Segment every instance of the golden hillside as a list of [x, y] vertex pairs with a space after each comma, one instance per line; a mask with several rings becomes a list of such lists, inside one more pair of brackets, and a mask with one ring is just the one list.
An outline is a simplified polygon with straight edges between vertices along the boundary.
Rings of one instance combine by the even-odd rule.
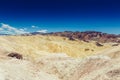
[[95, 45], [95, 42], [91, 42], [89, 43], [81, 41], [71, 41], [64, 37], [50, 36], [45, 36], [38, 35], [34, 36], [0, 36], [0, 51], [4, 53], [15, 52], [22, 54], [27, 57], [28, 56], [33, 57], [31, 58], [35, 58], [41, 55], [44, 55], [50, 53], [64, 53], [68, 55], [68, 56], [77, 57], [83, 57], [97, 53], [106, 49], [110, 48], [110, 45], [106, 44], [103, 45], [105, 46], [100, 47]]
[[[95, 42], [91, 42], [87, 43], [82, 41], [71, 41], [64, 37], [50, 36], [45, 36], [38, 35], [34, 36], [1, 36], [0, 39], [0, 80], [120, 80], [120, 46], [110, 46], [114, 43], [106, 43], [102, 44], [105, 46], [96, 46]], [[24, 59], [18, 59], [11, 57], [10, 57], [6, 55], [12, 52], [16, 52], [22, 55]], [[76, 57], [81, 57], [79, 58], [74, 58]]]

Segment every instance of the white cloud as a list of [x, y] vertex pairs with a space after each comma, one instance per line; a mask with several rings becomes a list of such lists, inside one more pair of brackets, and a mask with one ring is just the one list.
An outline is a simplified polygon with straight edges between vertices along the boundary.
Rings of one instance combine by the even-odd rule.
[[0, 28], [0, 31], [4, 30], [2, 29], [4, 28]]
[[34, 26], [30, 26], [33, 28], [37, 28], [39, 27], [32, 25]]
[[[29, 33], [28, 31], [27, 33], [27, 28], [22, 28], [18, 29], [7, 24], [1, 23], [0, 30], [0, 34], [14, 34], [12, 35], [16, 34], [20, 34]], [[43, 29], [40, 30], [35, 32], [45, 33], [49, 32], [47, 31], [49, 30]], [[32, 26], [32, 28], [39, 28], [36, 26]]]
[[47, 30], [40, 30], [36, 32], [44, 33], [47, 33], [49, 31]]
[[5, 34], [19, 34], [27, 33], [29, 32], [25, 31], [25, 29], [18, 29], [11, 26], [7, 24], [1, 23], [0, 32], [0, 33]]
[[23, 29], [18, 29], [21, 31], [26, 31]]

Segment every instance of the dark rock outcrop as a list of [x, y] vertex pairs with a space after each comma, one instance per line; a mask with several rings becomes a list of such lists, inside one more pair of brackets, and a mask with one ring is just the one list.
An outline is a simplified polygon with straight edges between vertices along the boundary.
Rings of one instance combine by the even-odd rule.
[[10, 57], [13, 57], [19, 59], [23, 59], [22, 55], [18, 53], [14, 52], [11, 53], [7, 55]]
[[49, 35], [60, 36], [69, 38], [69, 40], [75, 40], [76, 39], [86, 41], [84, 42], [95, 41], [104, 43], [107, 42], [115, 42], [119, 43], [120, 41], [120, 39], [117, 38], [120, 38], [120, 36], [119, 35], [111, 34], [104, 33], [95, 31], [91, 31], [81, 32], [76, 31], [78, 32], [66, 31], [64, 32], [60, 32], [48, 33], [45, 35]]
[[103, 45], [97, 42], [96, 41], [96, 46], [102, 47]]
[[63, 32], [58, 32], [44, 33], [36, 32], [25, 34], [20, 34], [23, 36], [40, 35], [46, 35], [59, 36], [66, 37], [70, 40], [74, 41], [75, 40], [81, 40], [87, 42], [91, 41], [95, 41], [104, 43], [109, 42], [113, 42], [120, 43], [120, 35], [110, 34], [100, 32], [94, 31], [89, 31], [81, 32], [77, 31], [75, 32], [69, 31], [65, 31]]
[[69, 37], [69, 40], [75, 41], [76, 40], [72, 37]]

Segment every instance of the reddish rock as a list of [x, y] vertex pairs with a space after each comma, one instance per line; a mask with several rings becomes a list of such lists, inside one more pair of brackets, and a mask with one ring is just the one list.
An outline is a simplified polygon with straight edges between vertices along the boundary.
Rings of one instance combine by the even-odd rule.
[[92, 31], [80, 32], [76, 31], [78, 32], [66, 31], [64, 32], [60, 32], [50, 33], [46, 34], [49, 35], [60, 36], [67, 37], [71, 40], [77, 39], [80, 40], [87, 41], [87, 42], [92, 41], [103, 42], [101, 43], [110, 42], [116, 42], [120, 43], [120, 40], [117, 39], [120, 38], [120, 35], [109, 34], [100, 32]]

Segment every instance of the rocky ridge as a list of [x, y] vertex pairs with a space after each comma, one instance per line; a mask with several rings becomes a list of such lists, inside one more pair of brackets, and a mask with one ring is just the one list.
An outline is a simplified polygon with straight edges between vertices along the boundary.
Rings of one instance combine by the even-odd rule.
[[48, 35], [60, 36], [67, 37], [71, 40], [77, 40], [75, 39], [86, 41], [84, 42], [94, 41], [103, 42], [101, 43], [110, 42], [115, 42], [120, 43], [120, 35], [110, 34], [100, 32], [94, 31], [89, 31], [81, 32], [77, 31], [79, 32], [66, 31], [64, 32], [60, 32], [48, 33]]

